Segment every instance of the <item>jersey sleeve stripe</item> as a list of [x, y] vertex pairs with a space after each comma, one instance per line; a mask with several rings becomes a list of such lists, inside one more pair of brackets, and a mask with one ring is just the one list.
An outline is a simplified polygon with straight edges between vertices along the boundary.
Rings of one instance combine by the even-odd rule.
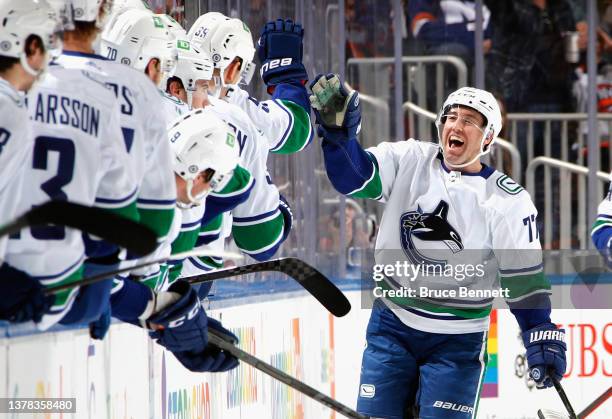
[[249, 222], [255, 221], [262, 220], [274, 215], [274, 216], [278, 214], [278, 208], [276, 208], [272, 210], [265, 213], [253, 216], [247, 217], [240, 217], [234, 216], [233, 219], [233, 223], [236, 224], [240, 225], [244, 223], [248, 223], [243, 225], [248, 225]]
[[294, 123], [294, 118], [290, 111], [284, 106], [276, 98], [271, 101], [276, 104], [279, 108], [285, 112], [289, 118], [289, 123], [285, 131], [282, 135], [280, 139], [275, 146], [270, 149], [271, 153], [281, 148], [284, 144], [288, 137], [288, 134], [292, 131]]
[[217, 268], [209, 266], [201, 262], [198, 258], [194, 257], [189, 257], [188, 259], [194, 266], [203, 271], [210, 271]]
[[121, 198], [113, 198], [95, 197], [95, 205], [103, 207], [116, 207], [126, 203], [131, 202], [138, 192], [138, 188], [135, 188], [130, 194], [125, 197]]
[[501, 269], [500, 267], [499, 271], [502, 276], [512, 276], [516, 274], [535, 273], [542, 270], [543, 268], [543, 263], [530, 267], [521, 268], [513, 269]]
[[176, 199], [170, 200], [146, 199], [138, 197], [137, 200], [137, 206], [143, 208], [152, 208], [156, 209], [161, 208], [166, 209], [173, 208], [176, 204]]
[[201, 224], [201, 220], [198, 220], [188, 223], [181, 224], [180, 230], [181, 232], [188, 231], [192, 230], [196, 228], [199, 228]]
[[232, 192], [224, 193], [219, 193], [211, 192], [210, 195], [218, 197], [224, 199], [222, 198], [227, 198], [243, 194], [247, 191], [254, 185], [255, 179], [249, 174], [248, 182], [244, 185], [244, 187], [238, 190]]
[[78, 269], [83, 264], [85, 257], [83, 254], [79, 259], [64, 270], [58, 273], [49, 275], [39, 276], [32, 275], [32, 277], [37, 279], [45, 285], [49, 285], [54, 284], [62, 280], [66, 277], [70, 275]]
[[[310, 143], [313, 136], [313, 132], [309, 114], [299, 105], [291, 101], [279, 100], [278, 102], [279, 106], [284, 106], [284, 110], [291, 115], [292, 121], [289, 133], [283, 141], [272, 148], [269, 152], [281, 154], [289, 154], [298, 152], [304, 149]], [[274, 99], [275, 103], [278, 99]]]

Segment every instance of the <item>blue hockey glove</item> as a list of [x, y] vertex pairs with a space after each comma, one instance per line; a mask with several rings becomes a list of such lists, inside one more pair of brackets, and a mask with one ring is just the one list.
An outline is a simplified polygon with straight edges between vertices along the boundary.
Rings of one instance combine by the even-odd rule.
[[359, 96], [357, 92], [353, 90], [349, 90], [341, 83], [338, 75], [331, 73], [325, 76], [320, 73], [310, 85], [311, 92], [310, 101], [315, 114], [317, 127], [317, 134], [326, 140], [336, 143], [356, 139], [361, 127], [361, 111], [359, 103]]
[[[238, 364], [238, 360], [230, 354], [212, 345], [208, 345], [203, 350], [197, 351], [185, 351], [173, 352], [174, 355], [182, 365], [191, 371], [196, 372], [223, 372], [235, 368]], [[208, 318], [208, 327], [224, 335], [227, 340], [235, 344], [238, 343], [238, 338], [228, 330], [223, 327], [220, 322], [215, 319]]]
[[553, 386], [552, 380], [548, 377], [552, 374], [558, 380], [561, 380], [566, 369], [566, 354], [565, 333], [564, 329], [558, 329], [553, 323], [547, 323], [528, 330], [521, 335], [527, 352], [526, 356], [530, 372], [531, 378], [535, 381], [538, 388], [544, 388]]
[[278, 20], [266, 23], [262, 29], [260, 37], [257, 44], [257, 54], [262, 64], [261, 71], [261, 76], [264, 82], [268, 86], [274, 86], [283, 83], [295, 82], [300, 83], [305, 83], [309, 79], [305, 68], [302, 62], [303, 50], [303, 37], [304, 31], [301, 24], [290, 20], [276, 19]]
[[293, 216], [291, 208], [287, 200], [281, 195], [279, 195], [279, 209], [283, 215], [284, 225], [283, 235], [281, 241], [285, 241], [290, 233], [292, 226], [293, 220]]
[[6, 263], [0, 265], [0, 287], [2, 296], [0, 299], [0, 319], [16, 323], [28, 321], [40, 322], [43, 315], [53, 305], [54, 295], [46, 296], [43, 291], [44, 289], [38, 280], [31, 277], [26, 273], [12, 267]]
[[187, 281], [180, 280], [173, 283], [167, 291], [177, 293], [181, 296], [177, 301], [148, 318], [147, 323], [148, 327], [154, 331], [150, 333], [151, 338], [156, 339], [158, 344], [173, 352], [194, 351], [202, 351], [206, 346], [208, 341], [207, 334], [207, 317], [196, 292]]

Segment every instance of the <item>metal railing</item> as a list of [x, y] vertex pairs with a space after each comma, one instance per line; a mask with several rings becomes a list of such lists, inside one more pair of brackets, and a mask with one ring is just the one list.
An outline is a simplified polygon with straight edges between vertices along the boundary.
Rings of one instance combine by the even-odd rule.
[[[408, 83], [404, 83], [404, 92], [402, 96], [410, 102], [415, 103], [423, 108], [437, 108], [441, 106], [447, 94], [460, 86], [467, 86], [468, 74], [467, 65], [458, 57], [443, 55], [432, 55], [430, 56], [402, 56], [401, 60], [403, 71], [407, 76]], [[370, 58], [351, 58], [347, 60], [346, 68], [347, 80], [353, 85], [359, 84], [360, 93], [366, 93], [382, 99], [384, 101], [390, 103], [393, 99], [392, 95], [393, 89], [389, 75], [396, 61], [395, 57], [374, 57]], [[456, 85], [449, 86], [447, 82], [452, 71], [456, 77]], [[421, 129], [426, 130], [426, 122], [422, 121]], [[398, 102], [395, 106], [402, 106]]]
[[[583, 113], [509, 113], [507, 117], [511, 142], [520, 149], [519, 141], [522, 133], [525, 142], [523, 146], [527, 161], [531, 161], [536, 156], [535, 149], [537, 144], [536, 129], [537, 124], [545, 124], [537, 128], [544, 134], [539, 141], [543, 141], [541, 155], [555, 158], [568, 162], [572, 162], [582, 165], [586, 165], [586, 157], [584, 153], [586, 148], [587, 119], [589, 114]], [[612, 114], [606, 113], [599, 113], [597, 117], [599, 124], [599, 137], [609, 139], [612, 128]], [[612, 168], [612, 153], [609, 153], [609, 163]], [[575, 151], [575, 156], [570, 154], [571, 149]], [[552, 143], [556, 136], [558, 143]], [[524, 126], [519, 128], [520, 124]]]
[[[491, 151], [497, 162], [503, 163], [504, 159], [504, 153], [508, 153], [511, 160], [511, 174], [514, 180], [520, 184], [522, 180], [521, 161], [521, 156], [517, 148], [511, 143], [499, 137], [497, 137], [494, 145]], [[429, 121], [429, 127], [436, 119], [436, 114], [425, 109], [411, 102], [405, 102], [402, 107], [404, 111], [409, 113], [409, 119], [411, 128], [413, 125], [413, 118], [410, 118], [413, 114], [422, 117], [421, 119]], [[432, 136], [432, 129], [429, 130], [430, 136], [428, 137], [420, 137], [434, 140], [433, 139], [437, 138], [437, 132]], [[502, 168], [500, 165], [500, 171]]]
[[[528, 192], [534, 197], [540, 192], [536, 190], [536, 169], [542, 166], [546, 169], [559, 169], [558, 185], [554, 185], [550, 179], [543, 182], [544, 190], [544, 218], [540, 217], [544, 224], [544, 237], [542, 243], [544, 248], [554, 248], [565, 249], [574, 248], [585, 249], [590, 247], [590, 227], [587, 220], [587, 200], [590, 199], [599, 201], [603, 196], [603, 187], [609, 178], [609, 173], [597, 171], [597, 178], [601, 181], [599, 197], [587, 197], [586, 177], [589, 172], [589, 168], [548, 157], [541, 156], [531, 160], [526, 169], [526, 180]], [[554, 187], [558, 188], [558, 199], [553, 200], [553, 191]], [[558, 224], [558, 229], [555, 235], [552, 228]], [[576, 179], [572, 179], [572, 174], [576, 175]], [[554, 206], [558, 207], [556, 213]], [[571, 227], [575, 226], [574, 232]]]

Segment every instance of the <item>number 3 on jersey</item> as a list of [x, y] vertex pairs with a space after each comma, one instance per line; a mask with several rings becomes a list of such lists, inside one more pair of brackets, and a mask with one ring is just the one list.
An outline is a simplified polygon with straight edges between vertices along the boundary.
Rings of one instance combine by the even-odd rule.
[[531, 214], [530, 216], [524, 218], [523, 220], [523, 224], [527, 227], [529, 236], [529, 241], [530, 243], [534, 241], [534, 238], [539, 240], [539, 233], [537, 227], [536, 219], [536, 215], [535, 214]]
[[[57, 153], [57, 173], [39, 186], [51, 200], [56, 200], [67, 201], [69, 196], [61, 189], [71, 182], [74, 173], [75, 157], [75, 147], [73, 143], [70, 139], [56, 137], [40, 136], [35, 139], [33, 158], [33, 169], [48, 170], [51, 153]], [[40, 226], [31, 228], [31, 233], [34, 238], [42, 240], [62, 240], [65, 236], [65, 231], [64, 227], [56, 226]]]

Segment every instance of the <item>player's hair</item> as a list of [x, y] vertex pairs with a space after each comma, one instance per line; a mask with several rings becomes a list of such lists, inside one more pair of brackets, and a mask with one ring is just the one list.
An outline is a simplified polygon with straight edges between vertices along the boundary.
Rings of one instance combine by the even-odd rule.
[[170, 87], [173, 82], [175, 82], [179, 83], [181, 88], [185, 89], [183, 82], [180, 78], [176, 76], [171, 76], [173, 77], [168, 78], [166, 85], [166, 93], [170, 93]]
[[[41, 39], [35, 35], [30, 35], [26, 38], [25, 45], [25, 51], [28, 57], [29, 56], [33, 55], [36, 49], [42, 49], [44, 52], [44, 46]], [[4, 73], [13, 67], [14, 65], [19, 63], [19, 58], [10, 57], [4, 56], [0, 56], [0, 73]]]
[[98, 34], [100, 30], [96, 25], [96, 22], [92, 22], [74, 21], [74, 30], [72, 31], [76, 37], [81, 39], [84, 38], [93, 40]]

